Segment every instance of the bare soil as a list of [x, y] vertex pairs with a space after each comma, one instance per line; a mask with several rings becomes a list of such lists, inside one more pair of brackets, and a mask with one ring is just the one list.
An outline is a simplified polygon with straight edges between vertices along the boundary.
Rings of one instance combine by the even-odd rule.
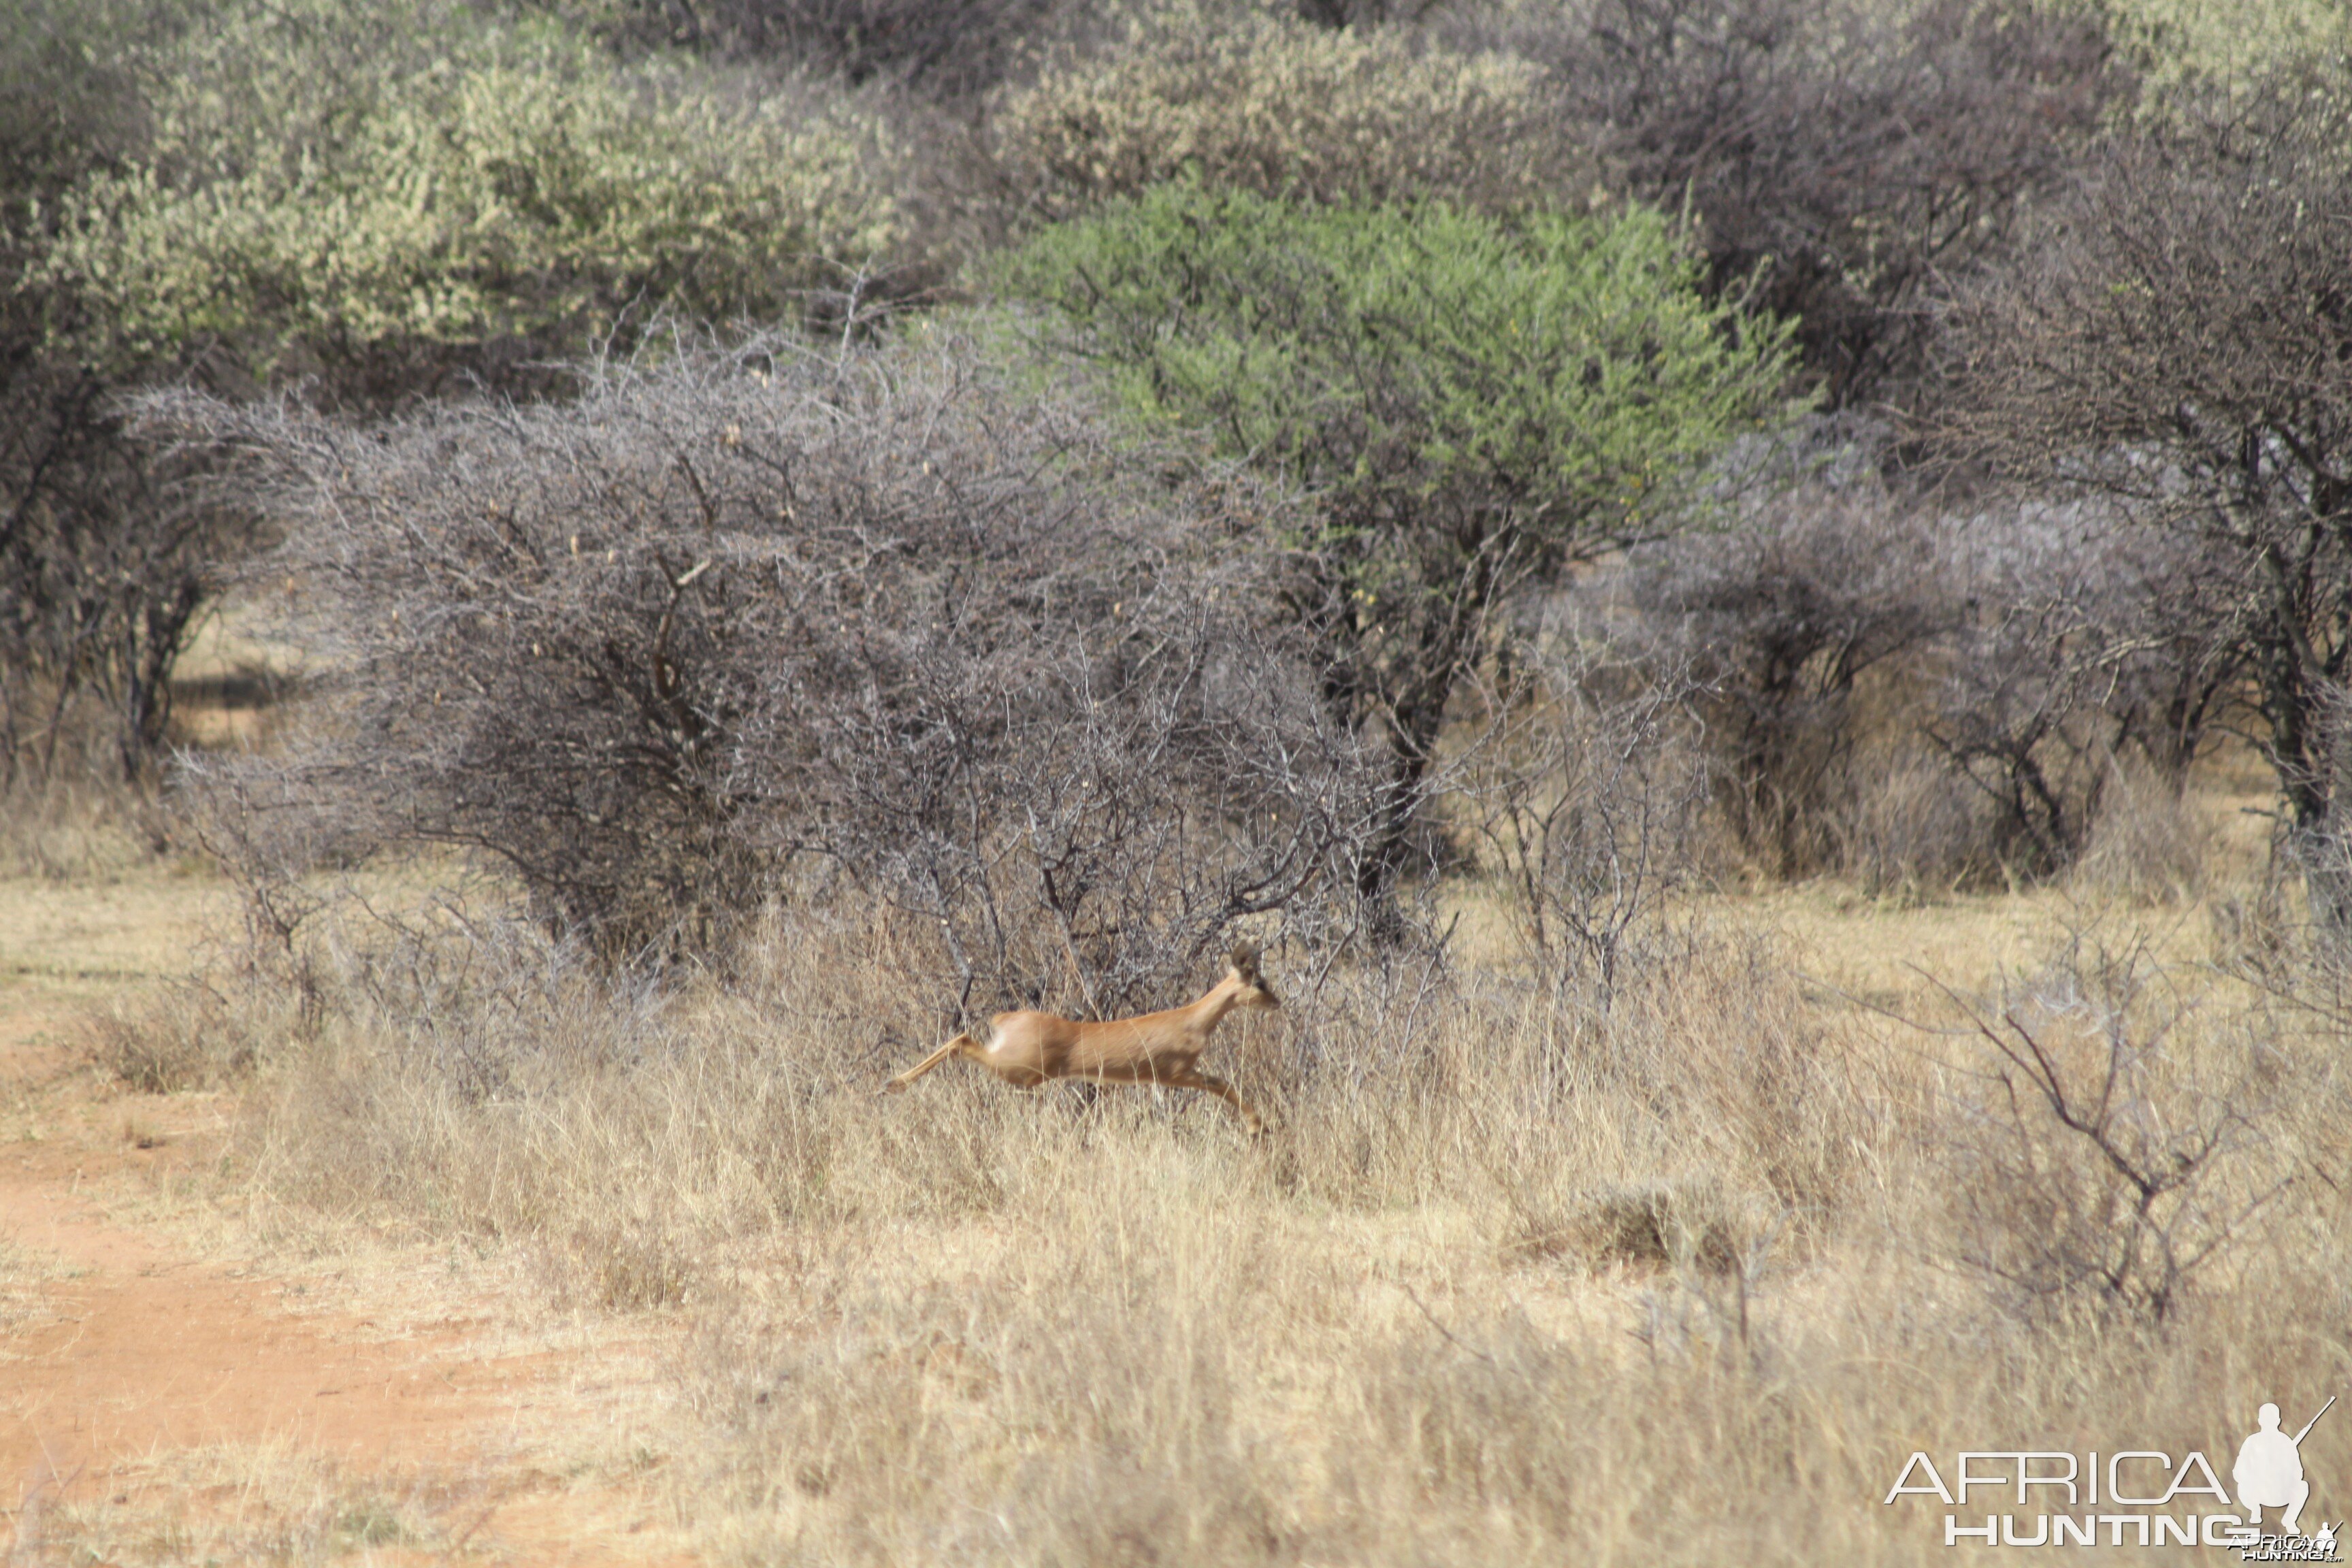
[[393, 1252], [352, 1268], [258, 1247], [194, 1193], [193, 1174], [218, 1157], [234, 1107], [220, 1096], [126, 1096], [89, 1067], [85, 1018], [107, 994], [170, 973], [219, 911], [216, 890], [199, 879], [156, 876], [93, 888], [17, 883], [0, 894], [0, 1532], [10, 1563], [328, 1558], [363, 1548], [372, 1562], [457, 1552], [505, 1563], [642, 1561], [675, 1554], [653, 1478], [660, 1458], [630, 1434], [642, 1425], [666, 1342], [658, 1321], [615, 1343], [609, 1330], [529, 1318], [495, 1275]]

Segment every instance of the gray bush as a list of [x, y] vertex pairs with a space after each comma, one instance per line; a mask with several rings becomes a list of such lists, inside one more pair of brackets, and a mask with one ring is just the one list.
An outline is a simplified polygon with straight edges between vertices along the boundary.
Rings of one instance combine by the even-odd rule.
[[1715, 759], [1717, 799], [1744, 850], [1780, 876], [1809, 874], [1833, 865], [1839, 807], [1853, 789], [1870, 718], [1864, 682], [1916, 658], [1956, 628], [1961, 613], [1939, 582], [1937, 533], [1930, 518], [1865, 482], [1844, 486], [1801, 486], [1781, 491], [1726, 529], [1686, 535], [1637, 551], [1612, 593], [1622, 595], [1651, 642], [1650, 658], [1685, 660], [1706, 694], [1702, 707]]
[[271, 570], [299, 584], [303, 636], [332, 668], [309, 751], [247, 768], [247, 790], [314, 824], [345, 862], [401, 843], [462, 846], [509, 868], [542, 921], [606, 958], [725, 959], [774, 901], [823, 896], [873, 903], [910, 976], [950, 1009], [1043, 997], [1077, 1011], [1122, 1008], [1188, 974], [1236, 921], [1314, 922], [1320, 938], [1346, 940], [1375, 776], [1317, 697], [1314, 670], [1251, 618], [1248, 537], [1281, 512], [1283, 498], [1241, 479], [1192, 474], [1104, 439], [1076, 402], [1019, 394], [974, 366], [966, 346], [936, 333], [826, 358], [769, 341], [730, 353], [684, 343], [658, 362], [593, 366], [577, 402], [533, 408], [431, 409], [372, 428], [177, 395], [148, 405], [151, 422], [245, 454], [235, 484], [288, 531]]
[[1707, 694], [1681, 660], [1612, 643], [1601, 627], [1578, 618], [1573, 600], [1551, 605], [1511, 646], [1503, 680], [1480, 685], [1485, 718], [1453, 779], [1477, 859], [1498, 877], [1525, 958], [1553, 987], [1555, 1006], [1579, 994], [1606, 1012], [1624, 965], [1645, 955], [1673, 895], [1697, 868], [1709, 770], [1696, 715]]
[[2075, 865], [2088, 850], [2120, 758], [2127, 757], [2175, 793], [2238, 699], [2245, 662], [2218, 630], [2221, 615], [2187, 612], [2229, 594], [2229, 564], [2184, 531], [2136, 528], [2106, 507], [2023, 507], [1972, 517], [1950, 531], [1946, 579], [1964, 608], [1926, 729], [1929, 740], [1990, 804], [2000, 859], [2016, 870], [2046, 875]]
[[2256, 91], [2176, 96], [2154, 128], [2108, 139], [2042, 222], [2031, 263], [1960, 297], [1949, 316], [1954, 363], [1962, 394], [1950, 418], [1958, 453], [1995, 467], [2019, 486], [2095, 500], [2148, 530], [2147, 549], [2189, 540], [2195, 564], [2160, 605], [2168, 626], [2194, 628], [2244, 681], [2317, 920], [2338, 933], [2352, 931], [2352, 888], [2327, 846], [2345, 838], [2348, 807], [2337, 786], [2344, 731], [2333, 723], [2352, 673], [2352, 493], [2341, 457], [2352, 424], [2352, 386], [2340, 369], [2352, 351], [2342, 259], [2352, 240], [2352, 171], [2346, 166], [2344, 96], [2324, 71], [2307, 82], [2273, 83]]
[[1597, 152], [1613, 190], [1696, 216], [1717, 285], [1753, 291], [1772, 312], [1801, 319], [1797, 341], [1829, 406], [1853, 410], [1929, 406], [1935, 397], [1933, 300], [1949, 280], [2000, 268], [2016, 254], [2022, 216], [2063, 181], [2073, 157], [2130, 82], [2092, 8], [2021, 1], [1933, 0], [1899, 5], [1838, 0], [1581, 0], [1572, 5], [1466, 6], [1433, 23], [1456, 47], [1497, 48], [1545, 66], [1563, 119], [1597, 128]]
[[1651, 663], [1684, 661], [1696, 679], [1714, 763], [1717, 803], [1745, 853], [1780, 877], [1841, 869], [1875, 886], [2059, 875], [2088, 852], [2110, 782], [2122, 765], [2177, 794], [2238, 702], [2245, 662], [2221, 630], [2233, 586], [2229, 563], [2189, 532], [2137, 527], [2106, 507], [2005, 506], [1954, 512], [1864, 476], [1833, 474], [1782, 489], [1721, 527], [1638, 549], [1598, 595], [1632, 616]]

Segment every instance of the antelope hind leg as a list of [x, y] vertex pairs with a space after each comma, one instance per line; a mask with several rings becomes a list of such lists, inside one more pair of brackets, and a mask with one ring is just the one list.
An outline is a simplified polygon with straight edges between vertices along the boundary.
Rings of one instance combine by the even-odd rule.
[[892, 1078], [885, 1088], [890, 1092], [901, 1092], [916, 1079], [954, 1056], [961, 1050], [974, 1044], [968, 1035], [960, 1033], [910, 1068]]

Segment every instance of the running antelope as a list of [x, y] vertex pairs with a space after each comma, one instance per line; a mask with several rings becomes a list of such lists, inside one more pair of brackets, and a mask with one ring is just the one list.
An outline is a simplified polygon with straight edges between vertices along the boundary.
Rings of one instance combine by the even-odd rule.
[[1281, 1005], [1259, 971], [1259, 948], [1246, 942], [1233, 949], [1225, 974], [1202, 996], [1184, 1006], [1125, 1019], [1079, 1022], [1032, 1011], [1002, 1012], [991, 1019], [986, 1045], [961, 1032], [912, 1068], [892, 1079], [887, 1087], [895, 1093], [954, 1056], [969, 1057], [1018, 1089], [1033, 1089], [1057, 1078], [1078, 1078], [1104, 1083], [1149, 1084], [1205, 1091], [1227, 1101], [1243, 1119], [1253, 1137], [1265, 1130], [1261, 1117], [1225, 1082], [1198, 1069], [1197, 1063], [1219, 1024], [1234, 1006], [1272, 1009]]

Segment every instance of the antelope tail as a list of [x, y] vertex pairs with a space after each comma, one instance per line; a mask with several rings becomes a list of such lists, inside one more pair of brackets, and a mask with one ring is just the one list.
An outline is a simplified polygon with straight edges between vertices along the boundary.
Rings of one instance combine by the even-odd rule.
[[915, 1066], [890, 1079], [887, 1087], [893, 1092], [902, 1091], [916, 1079], [975, 1043], [969, 1035], [961, 1032]]

